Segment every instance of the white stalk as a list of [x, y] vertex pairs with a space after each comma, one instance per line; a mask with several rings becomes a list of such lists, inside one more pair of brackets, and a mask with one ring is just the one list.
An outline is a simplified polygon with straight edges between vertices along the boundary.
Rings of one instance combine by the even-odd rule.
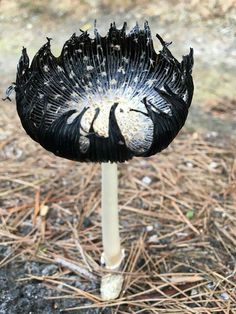
[[102, 163], [102, 233], [103, 247], [104, 251], [102, 257], [104, 261], [107, 268], [117, 270], [122, 262], [123, 257], [123, 253], [121, 249], [119, 231], [118, 203], [118, 188], [117, 167], [117, 163]]

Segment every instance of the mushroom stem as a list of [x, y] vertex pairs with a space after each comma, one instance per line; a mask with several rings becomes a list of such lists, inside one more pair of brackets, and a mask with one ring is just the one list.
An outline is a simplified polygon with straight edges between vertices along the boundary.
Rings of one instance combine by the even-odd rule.
[[117, 163], [102, 163], [102, 235], [103, 245], [104, 251], [102, 257], [107, 269], [118, 269], [123, 259], [123, 253], [121, 249], [119, 231], [118, 203], [118, 188], [117, 167]]

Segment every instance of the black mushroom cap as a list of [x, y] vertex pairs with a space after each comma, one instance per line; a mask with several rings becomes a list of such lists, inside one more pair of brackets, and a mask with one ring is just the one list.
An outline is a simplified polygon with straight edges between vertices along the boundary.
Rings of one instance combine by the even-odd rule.
[[16, 95], [17, 110], [24, 128], [31, 138], [56, 155], [73, 160], [99, 162], [123, 162], [135, 156], [147, 157], [159, 152], [168, 146], [183, 126], [186, 120], [193, 93], [193, 83], [191, 74], [193, 63], [193, 52], [191, 48], [189, 55], [184, 56], [181, 64], [175, 59], [168, 48], [168, 44], [157, 34], [157, 37], [162, 45], [162, 50], [157, 54], [154, 49], [149, 26], [146, 21], [142, 30], [137, 24], [128, 34], [126, 30], [126, 22], [122, 29], [117, 29], [113, 22], [107, 35], [102, 37], [95, 28], [95, 35], [92, 39], [87, 32], [82, 32], [80, 36], [73, 35], [64, 45], [60, 56], [57, 58], [51, 53], [49, 37], [47, 42], [38, 52], [33, 59], [31, 65], [25, 48], [24, 47], [18, 66], [15, 91]]

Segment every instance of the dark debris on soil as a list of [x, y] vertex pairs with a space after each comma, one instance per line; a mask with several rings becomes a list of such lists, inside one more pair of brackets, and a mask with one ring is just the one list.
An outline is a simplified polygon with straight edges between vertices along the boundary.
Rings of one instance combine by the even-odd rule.
[[[21, 281], [20, 278], [25, 278], [30, 273], [34, 275], [52, 275], [57, 268], [57, 266], [52, 264], [51, 265], [35, 262], [27, 262], [23, 261], [20, 263], [10, 263], [0, 269], [0, 314], [59, 314], [68, 313], [63, 309], [89, 304], [88, 300], [83, 299], [63, 298], [58, 298], [59, 295], [55, 288], [46, 287], [45, 283], [35, 280]], [[109, 314], [111, 313], [109, 309], [87, 309], [81, 310], [70, 311], [70, 313], [93, 314]], [[80, 288], [85, 290], [89, 287], [84, 287], [75, 281], [75, 286], [80, 286]], [[56, 299], [49, 299], [52, 297], [57, 297]], [[0, 246], [0, 251], [4, 251], [1, 248]]]

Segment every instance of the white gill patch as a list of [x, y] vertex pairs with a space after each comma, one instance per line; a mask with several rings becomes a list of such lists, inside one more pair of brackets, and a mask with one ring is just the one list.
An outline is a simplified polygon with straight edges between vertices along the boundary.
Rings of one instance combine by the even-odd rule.
[[[70, 94], [71, 99], [67, 101], [66, 100], [67, 111], [74, 109], [78, 115], [82, 112], [86, 105], [85, 102], [81, 101], [81, 100], [78, 95], [74, 92], [72, 92], [71, 96]], [[73, 113], [72, 116], [74, 115]]]
[[109, 95], [108, 95], [106, 96], [105, 96], [99, 101], [98, 106], [99, 110], [100, 110], [98, 115], [95, 121], [94, 122], [94, 130], [99, 136], [108, 137], [109, 135], [109, 119], [111, 107], [115, 104], [114, 103], [119, 101], [118, 97], [109, 97]]
[[155, 79], [150, 79], [146, 81], [146, 85], [148, 85], [148, 87], [152, 87], [152, 85], [156, 82], [158, 81]]
[[49, 67], [46, 65], [44, 65], [43, 68], [44, 72], [49, 72]]
[[104, 137], [108, 137], [109, 135], [109, 117], [111, 108], [114, 103], [115, 99], [112, 95], [112, 93], [110, 92], [106, 92], [106, 95], [102, 96], [98, 94], [99, 95], [90, 95], [87, 100], [86, 107], [89, 107], [83, 115], [81, 121], [81, 130], [82, 134], [88, 134], [93, 120], [96, 113], [96, 109], [99, 109], [99, 113], [93, 124], [94, 131], [100, 136]]
[[115, 45], [113, 48], [118, 51], [122, 50], [121, 49], [120, 45]]
[[60, 105], [56, 110], [55, 112], [56, 114], [60, 111], [61, 107]]
[[124, 57], [121, 59], [125, 62], [124, 63], [128, 64], [129, 63], [129, 59], [125, 57]]
[[70, 96], [74, 99], [78, 100], [76, 99], [78, 99], [78, 95], [77, 92], [73, 91]]
[[[148, 117], [146, 108], [139, 97], [131, 97], [132, 93], [123, 95], [122, 92], [118, 93], [113, 90], [106, 91], [106, 96], [96, 95], [91, 95], [85, 104], [88, 108], [82, 116], [80, 134], [87, 135], [91, 127], [93, 121], [94, 119], [93, 128], [95, 133], [100, 136], [107, 138], [109, 135], [109, 119], [112, 106], [116, 103], [118, 104], [115, 111], [115, 116], [119, 127], [123, 136], [124, 136], [127, 147], [133, 151], [138, 153], [142, 153], [148, 150], [152, 146], [154, 128], [152, 120]], [[97, 108], [99, 112], [95, 120], [94, 120]], [[139, 112], [133, 111], [131, 109], [141, 111]]]
[[96, 112], [94, 107], [89, 107], [83, 115], [81, 121], [81, 128], [87, 133], [89, 133], [90, 128], [92, 124], [92, 122]]
[[155, 61], [154, 60], [150, 58], [149, 60], [150, 62], [150, 64], [153, 68], [154, 64]]
[[63, 68], [58, 65], [57, 64], [57, 68], [58, 72], [64, 72]]
[[119, 73], [125, 74], [126, 73], [123, 67], [119, 67], [117, 71]]
[[159, 88], [161, 92], [162, 91], [166, 92], [166, 90], [164, 86], [164, 85]]
[[86, 153], [90, 145], [90, 141], [87, 137], [83, 136], [80, 136], [79, 141], [79, 148], [82, 153]]
[[73, 79], [76, 75], [75, 74], [73, 70], [71, 70], [69, 74], [69, 78]]
[[177, 73], [175, 71], [172, 76], [172, 78], [171, 82], [175, 82], [175, 81], [177, 77]]
[[188, 96], [188, 92], [186, 91], [183, 96], [183, 100], [186, 102], [187, 102]]
[[165, 74], [167, 75], [170, 68], [169, 66], [168, 66], [164, 68]]
[[[142, 101], [142, 97], [138, 95], [133, 97], [134, 92], [131, 86], [124, 91], [122, 88], [116, 90], [112, 89], [106, 90], [104, 94], [98, 91], [97, 93], [88, 93], [86, 99], [82, 99], [73, 92], [70, 96], [70, 100], [66, 102], [67, 108], [65, 111], [73, 109], [77, 111], [67, 118], [67, 124], [71, 124], [80, 115], [84, 108], [87, 108], [81, 119], [79, 132], [81, 136], [80, 143], [79, 143], [81, 152], [86, 152], [89, 146], [89, 140], [86, 136], [89, 134], [93, 121], [93, 131], [99, 136], [106, 138], [109, 136], [109, 125], [111, 108], [114, 104], [118, 104], [115, 111], [116, 121], [125, 140], [125, 145], [138, 154], [143, 153], [151, 147], [153, 139], [154, 128], [152, 120], [147, 114], [146, 108]], [[98, 111], [98, 113], [95, 120], [95, 116]]]
[[93, 66], [89, 65], [86, 67], [87, 71], [91, 71], [95, 68]]
[[61, 95], [59, 94], [55, 94], [53, 97], [55, 100], [61, 97]]
[[77, 118], [80, 113], [78, 112], [73, 113], [71, 116], [69, 116], [66, 123], [69, 124], [74, 123], [72, 122], [76, 119], [74, 118]]
[[117, 83], [118, 82], [114, 79], [113, 78], [110, 82], [111, 85], [116, 85]]
[[[143, 114], [143, 113], [147, 113], [146, 109], [143, 103], [140, 103], [138, 107], [131, 106], [127, 106], [127, 104], [119, 104], [116, 109], [115, 114], [118, 125], [122, 134], [125, 139], [126, 144], [128, 148], [137, 153], [143, 153], [151, 147], [153, 140], [154, 126], [152, 121], [150, 117]], [[129, 109], [136, 109], [142, 112], [133, 111]]]

